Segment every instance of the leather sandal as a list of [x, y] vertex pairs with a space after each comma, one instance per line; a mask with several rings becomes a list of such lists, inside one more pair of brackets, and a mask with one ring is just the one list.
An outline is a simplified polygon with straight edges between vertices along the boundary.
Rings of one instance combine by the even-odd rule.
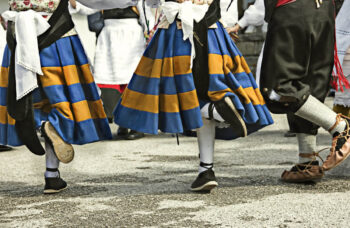
[[346, 126], [344, 130], [339, 134], [334, 137], [332, 141], [332, 146], [330, 150], [330, 152], [322, 166], [325, 171], [327, 171], [336, 167], [340, 164], [347, 158], [349, 157], [350, 153], [350, 124], [349, 126], [350, 119], [344, 115], [338, 114], [336, 119], [336, 123], [329, 129], [330, 133], [341, 121], [346, 121]]
[[312, 158], [313, 159], [309, 162], [296, 164], [296, 165], [292, 167], [290, 171], [285, 170], [282, 174], [281, 178], [283, 182], [294, 183], [300, 183], [313, 182], [321, 180], [324, 175], [324, 173], [323, 169], [319, 164], [315, 157], [319, 157], [323, 162], [323, 160], [319, 155], [320, 152], [314, 152], [309, 154], [303, 153], [304, 154], [299, 154], [300, 157], [308, 158]]

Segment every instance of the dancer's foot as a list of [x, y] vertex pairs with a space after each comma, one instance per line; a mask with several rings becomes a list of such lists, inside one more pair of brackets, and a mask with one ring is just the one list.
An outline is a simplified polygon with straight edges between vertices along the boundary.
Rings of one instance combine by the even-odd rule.
[[0, 152], [2, 152], [11, 151], [12, 149], [12, 148], [7, 146], [1, 145], [0, 146]]
[[126, 137], [128, 135], [129, 131], [127, 128], [119, 127], [117, 132], [117, 136], [120, 137]]
[[[58, 175], [57, 177], [45, 177], [45, 183], [44, 194], [51, 194], [58, 193], [66, 189], [67, 187], [67, 183], [61, 178], [59, 174]], [[58, 169], [54, 169], [58, 172], [59, 173]]]
[[197, 192], [209, 192], [218, 185], [218, 184], [216, 180], [215, 174], [212, 168], [200, 173], [197, 177], [195, 181], [193, 182], [191, 186], [191, 190]]
[[302, 183], [313, 182], [321, 180], [324, 175], [323, 167], [319, 166], [319, 162], [316, 160], [312, 161], [298, 164], [292, 167], [290, 171], [285, 170], [282, 175], [281, 177], [282, 181], [290, 183]]
[[132, 129], [126, 137], [127, 140], [134, 140], [139, 139], [144, 137], [144, 133], [138, 132], [133, 130]]
[[44, 136], [52, 145], [55, 153], [57, 157], [60, 161], [64, 163], [68, 163], [72, 161], [74, 157], [74, 150], [72, 145], [68, 143], [65, 142], [60, 136], [50, 122], [49, 123], [48, 121], [43, 123], [42, 128], [42, 132]]
[[284, 135], [284, 137], [296, 137], [296, 133], [290, 132], [292, 131], [287, 131]]
[[340, 164], [347, 158], [349, 157], [350, 153], [350, 119], [340, 114], [337, 115], [337, 120], [335, 124], [331, 129], [334, 129], [340, 122], [344, 120], [346, 122], [346, 126], [344, 130], [344, 131], [341, 132], [334, 135], [332, 143], [332, 147], [328, 156], [322, 167], [326, 171], [330, 170], [330, 169], [334, 168]]

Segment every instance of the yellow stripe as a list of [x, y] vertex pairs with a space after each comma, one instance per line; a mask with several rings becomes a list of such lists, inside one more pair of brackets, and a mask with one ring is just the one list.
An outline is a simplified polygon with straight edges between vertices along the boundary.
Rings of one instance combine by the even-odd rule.
[[42, 68], [44, 75], [39, 77], [40, 80], [43, 87], [46, 87], [56, 85], [70, 85], [78, 83], [87, 84], [94, 82], [93, 76], [91, 72], [88, 64], [86, 64], [79, 67], [80, 66], [73, 65], [61, 67], [44, 67]]
[[208, 91], [208, 95], [212, 101], [215, 101], [213, 102], [221, 100], [226, 94], [227, 93], [229, 92], [233, 93], [233, 91], [229, 88], [224, 89], [226, 90], [214, 91]]
[[142, 111], [154, 113], [158, 113], [159, 102], [159, 98], [157, 95], [153, 95], [145, 94], [137, 92], [130, 90], [127, 88], [124, 92], [122, 98], [121, 104], [125, 107]]
[[159, 102], [160, 106], [159, 109], [161, 112], [165, 112], [172, 113], [179, 112], [179, 100], [177, 95], [172, 95], [160, 94], [159, 98]]
[[234, 93], [239, 97], [241, 101], [247, 104], [251, 103], [252, 101], [253, 105], [263, 105], [266, 103], [265, 102], [259, 90], [260, 89], [253, 89], [253, 87], [244, 88], [241, 86], [233, 92], [230, 88], [228, 88], [224, 90], [216, 91], [212, 91], [208, 92], [209, 96], [212, 101], [218, 101], [222, 99], [228, 92]]
[[0, 123], [3, 124], [15, 125], [15, 120], [11, 117], [8, 115], [7, 108], [6, 106], [0, 106]]
[[256, 94], [260, 102], [258, 102], [262, 105], [265, 105], [265, 101], [258, 87], [257, 89], [256, 87], [255, 92]]
[[184, 110], [189, 110], [194, 108], [199, 107], [199, 103], [197, 95], [196, 90], [192, 90], [194, 91], [191, 91], [183, 93], [178, 93], [180, 102], [181, 110], [186, 111]]
[[79, 102], [74, 103], [64, 102], [58, 103], [51, 106], [52, 108], [56, 108], [62, 115], [68, 119], [78, 122], [84, 121], [89, 119], [106, 118], [106, 115], [103, 109], [102, 103], [101, 100], [95, 101], [88, 101], [84, 100]]
[[153, 95], [145, 94], [130, 90], [131, 89], [126, 89], [123, 94], [123, 96], [121, 104], [125, 107], [137, 110], [142, 111], [158, 114], [160, 111], [163, 112], [173, 113], [176, 112], [188, 110], [195, 108], [199, 106], [197, 95], [195, 90], [188, 92], [171, 95], [163, 94], [157, 95]]
[[136, 75], [153, 78], [168, 77], [173, 77], [174, 75], [178, 75], [187, 74], [191, 73], [190, 63], [191, 57], [189, 56], [177, 56], [169, 58], [159, 59], [154, 59], [154, 60], [147, 57], [143, 56], [135, 72]]
[[7, 89], [8, 85], [8, 77], [9, 69], [4, 67], [1, 67], [0, 70], [0, 87], [6, 87]]
[[41, 101], [33, 104], [34, 109], [38, 109], [46, 113], [49, 113], [51, 110], [52, 109], [51, 104], [50, 104], [48, 99], [45, 99]]
[[234, 61], [229, 55], [209, 54], [208, 56], [209, 64], [209, 74], [229, 74], [227, 73], [231, 72], [234, 74], [245, 72], [247, 73], [247, 74], [251, 72], [244, 58], [238, 55], [234, 57]]

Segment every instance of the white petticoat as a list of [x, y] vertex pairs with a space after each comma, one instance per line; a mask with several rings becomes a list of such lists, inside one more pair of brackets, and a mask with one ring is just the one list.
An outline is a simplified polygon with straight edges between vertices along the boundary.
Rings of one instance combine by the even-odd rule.
[[145, 40], [143, 30], [137, 19], [109, 19], [105, 21], [105, 26], [98, 37], [94, 63], [94, 77], [97, 84], [128, 84], [142, 56], [145, 49]]
[[[339, 90], [335, 93], [335, 97], [334, 102], [335, 105], [341, 105], [346, 107], [350, 107], [350, 89], [345, 89], [343, 93]], [[342, 68], [343, 68], [343, 72], [349, 82], [350, 82], [350, 48], [349, 48], [344, 58]]]

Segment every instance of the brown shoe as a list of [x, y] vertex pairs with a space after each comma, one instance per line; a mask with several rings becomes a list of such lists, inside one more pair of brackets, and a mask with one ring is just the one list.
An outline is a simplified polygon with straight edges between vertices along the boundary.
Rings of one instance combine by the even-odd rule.
[[335, 124], [329, 131], [333, 129], [338, 125], [340, 121], [345, 120], [346, 122], [346, 126], [345, 130], [338, 135], [333, 138], [332, 144], [332, 148], [330, 149], [330, 153], [327, 158], [322, 167], [326, 171], [330, 170], [330, 169], [334, 168], [340, 164], [347, 158], [349, 157], [350, 153], [350, 127], [349, 125], [350, 119], [340, 114], [337, 115], [337, 120]]
[[286, 170], [283, 172], [281, 177], [282, 181], [290, 183], [302, 183], [314, 181], [319, 181], [324, 175], [323, 167], [319, 166], [319, 162], [316, 160], [316, 156], [320, 158], [319, 154], [314, 152], [315, 153], [307, 154], [303, 153], [298, 156], [303, 157], [312, 158], [312, 161], [304, 163], [297, 164], [291, 168], [290, 172]]
[[53, 147], [55, 153], [58, 159], [59, 160], [64, 163], [68, 163], [72, 161], [74, 157], [74, 150], [72, 145], [68, 143], [65, 142], [60, 136], [50, 122], [44, 122], [42, 126], [42, 131], [45, 138], [49, 140]]

